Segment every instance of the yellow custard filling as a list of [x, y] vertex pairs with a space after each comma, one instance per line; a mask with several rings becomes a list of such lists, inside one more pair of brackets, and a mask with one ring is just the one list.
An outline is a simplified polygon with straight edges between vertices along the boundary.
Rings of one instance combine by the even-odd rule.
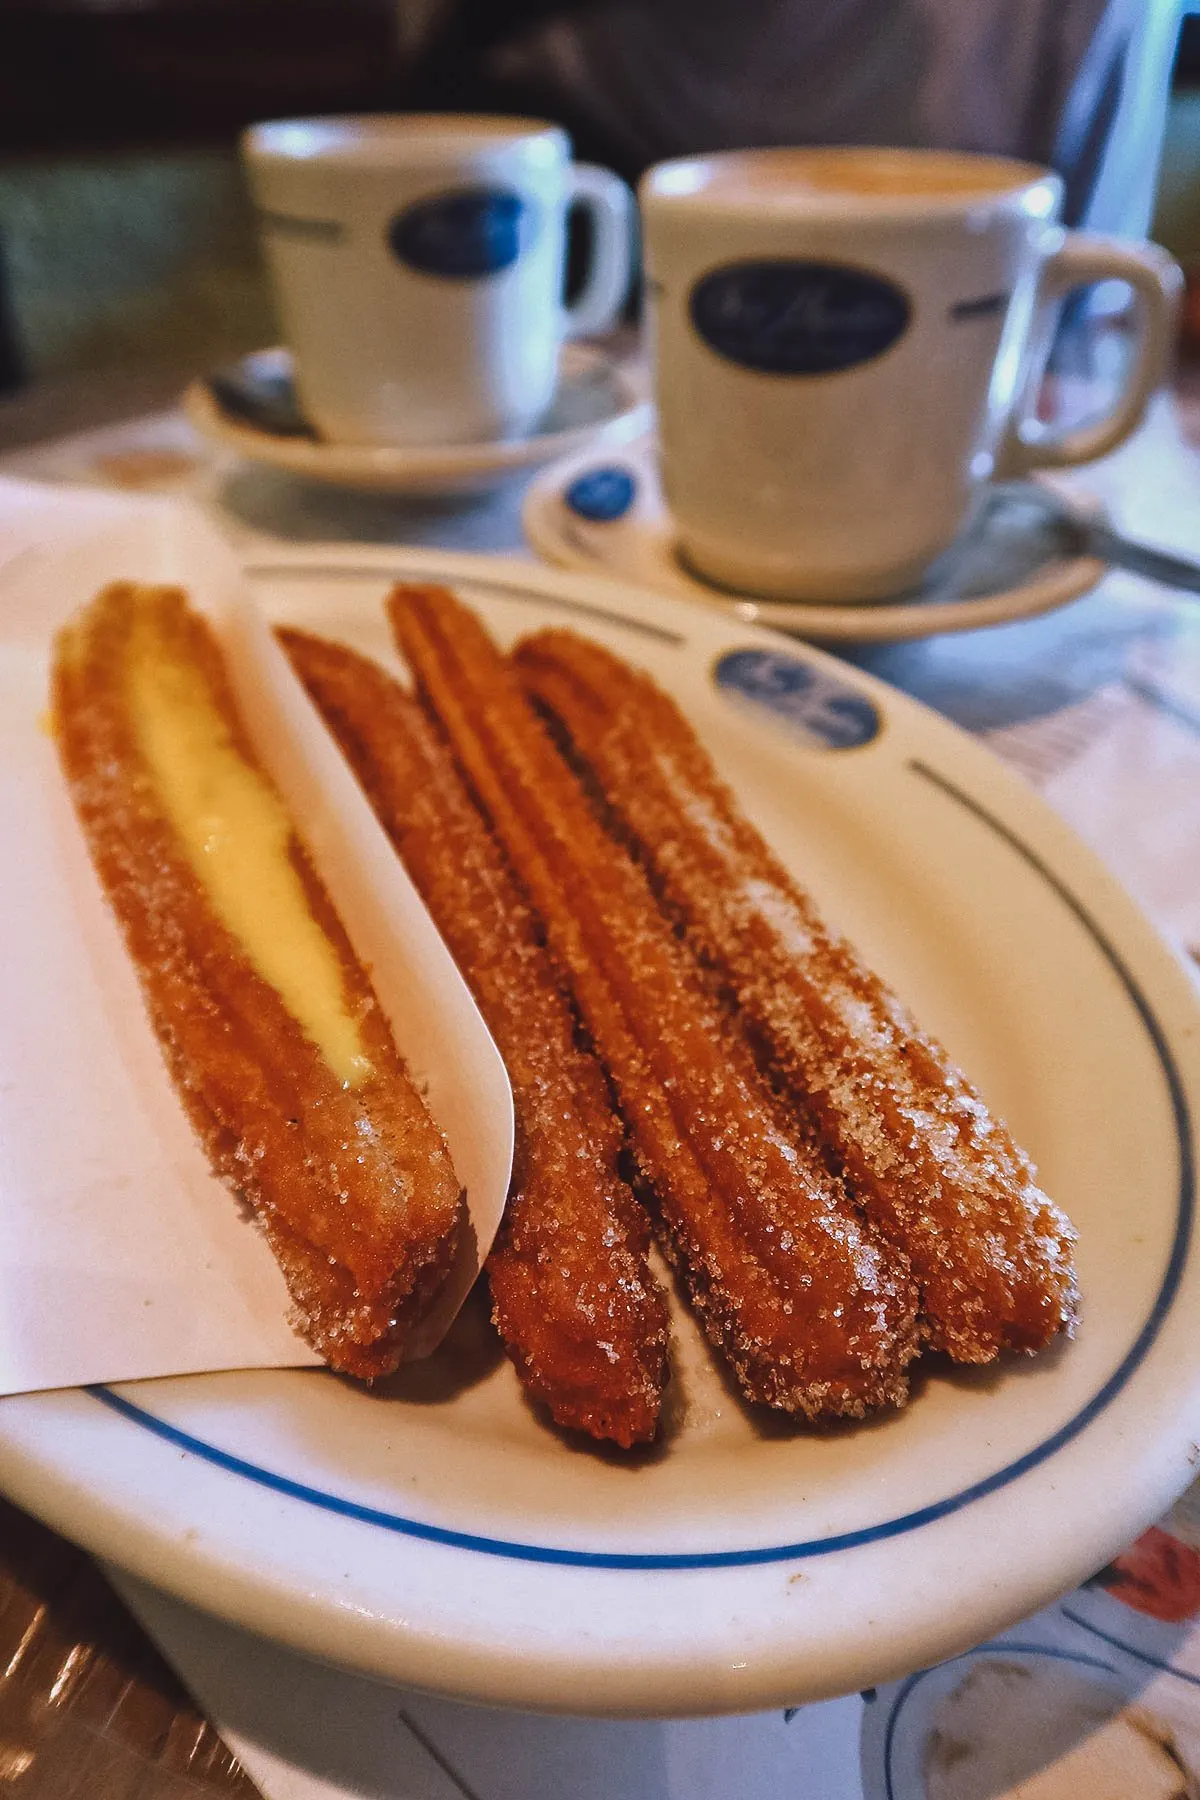
[[294, 828], [275, 790], [237, 749], [208, 681], [197, 667], [176, 653], [161, 630], [153, 606], [135, 603], [126, 686], [137, 743], [189, 862], [225, 926], [241, 945], [255, 970], [275, 991], [345, 1087], [357, 1086], [373, 1072], [356, 1021], [347, 1007], [340, 962], [333, 944], [312, 914], [304, 885], [289, 854]]

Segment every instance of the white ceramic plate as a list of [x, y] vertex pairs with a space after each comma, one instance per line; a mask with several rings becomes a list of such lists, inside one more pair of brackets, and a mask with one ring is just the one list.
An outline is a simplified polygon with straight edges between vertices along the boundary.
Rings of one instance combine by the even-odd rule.
[[[640, 380], [622, 361], [596, 346], [569, 344], [563, 348], [558, 390], [538, 430], [502, 441], [438, 446], [373, 446], [325, 443], [314, 437], [271, 430], [222, 404], [206, 379], [192, 381], [182, 398], [189, 420], [203, 435], [246, 458], [322, 484], [394, 495], [470, 493], [492, 485], [509, 473], [538, 466], [597, 442], [616, 448], [645, 432], [653, 413]], [[251, 383], [290, 385], [291, 360], [287, 351], [275, 348], [244, 359], [240, 370]]]
[[[537, 478], [524, 498], [522, 520], [529, 543], [545, 559], [560, 566], [616, 576], [673, 596], [705, 603], [744, 623], [757, 623], [819, 642], [886, 642], [977, 629], [1048, 612], [1091, 591], [1107, 571], [1101, 559], [1066, 549], [1042, 509], [1017, 489], [1003, 491], [931, 571], [919, 591], [881, 603], [823, 604], [763, 600], [718, 588], [691, 572], [677, 554], [674, 530], [661, 490], [654, 439], [646, 437], [621, 449], [594, 445], [554, 463]], [[1092, 506], [1075, 492], [1073, 505]]]
[[[1128, 898], [1057, 818], [989, 754], [917, 704], [824, 656], [715, 614], [595, 578], [436, 552], [334, 547], [275, 552], [248, 573], [268, 612], [388, 656], [379, 602], [395, 576], [450, 581], [505, 642], [546, 622], [575, 625], [647, 668], [680, 700], [765, 834], [1008, 1117], [1079, 1226], [1084, 1319], [1077, 1341], [1029, 1362], [976, 1373], [929, 1372], [905, 1413], [831, 1434], [763, 1428], [746, 1415], [681, 1313], [669, 1428], [658, 1452], [630, 1459], [564, 1442], [534, 1416], [482, 1327], [374, 1397], [322, 1372], [226, 1374], [10, 1400], [0, 1405], [0, 1487], [92, 1550], [188, 1601], [332, 1662], [481, 1701], [617, 1715], [750, 1711], [878, 1683], [976, 1642], [1081, 1580], [1167, 1507], [1200, 1457], [1200, 1265], [1191, 1243], [1194, 1113], [1200, 1102], [1200, 1015], [1189, 979]], [[121, 552], [130, 572], [200, 579], [174, 545], [161, 524]]]

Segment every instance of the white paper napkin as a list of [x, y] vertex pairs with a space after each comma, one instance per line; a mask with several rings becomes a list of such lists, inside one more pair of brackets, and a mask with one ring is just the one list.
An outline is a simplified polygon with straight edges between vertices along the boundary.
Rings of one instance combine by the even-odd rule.
[[0, 842], [6, 847], [0, 873], [0, 1101], [4, 1123], [0, 1147], [0, 1393], [219, 1368], [288, 1366], [318, 1361], [287, 1326], [288, 1296], [273, 1256], [215, 1181], [175, 1097], [145, 1016], [134, 972], [92, 871], [46, 729], [46, 620], [35, 611], [38, 562], [129, 516], [129, 503], [101, 494], [56, 492], [0, 481]]
[[[284, 796], [304, 790], [308, 805], [297, 810], [321, 840], [312, 846], [355, 950], [369, 968], [398, 1046], [445, 1132], [469, 1201], [475, 1244], [486, 1251], [507, 1189], [512, 1140], [511, 1094], [502, 1064], [467, 989], [365, 800], [298, 688], [272, 686], [272, 657], [288, 672], [265, 630], [240, 610], [241, 567], [210, 524], [169, 504], [0, 482], [0, 1086], [0, 1394], [218, 1370], [311, 1366], [321, 1361], [288, 1327], [289, 1297], [273, 1257], [230, 1193], [213, 1177], [173, 1089], [144, 1009], [137, 979], [89, 860], [46, 725], [49, 640], [57, 625], [108, 580], [185, 578], [193, 600], [229, 615], [256, 686], [248, 725]], [[473, 1253], [458, 1285], [459, 1299], [477, 1272]]]

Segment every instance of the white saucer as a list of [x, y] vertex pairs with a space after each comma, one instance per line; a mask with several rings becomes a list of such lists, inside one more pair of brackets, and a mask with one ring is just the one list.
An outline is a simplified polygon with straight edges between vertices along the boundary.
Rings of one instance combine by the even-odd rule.
[[568, 568], [608, 573], [672, 595], [702, 600], [747, 623], [758, 623], [814, 640], [853, 642], [895, 641], [994, 625], [1050, 611], [1090, 591], [1107, 571], [1103, 561], [1069, 547], [1034, 484], [1013, 484], [995, 490], [971, 527], [916, 591], [883, 603], [824, 604], [775, 601], [745, 596], [710, 585], [687, 569], [677, 556], [673, 528], [660, 487], [654, 438], [645, 435], [618, 452], [596, 446], [554, 464], [534, 482], [524, 500], [523, 523], [530, 546], [548, 561]]
[[536, 466], [599, 444], [611, 450], [646, 432], [653, 413], [637, 374], [610, 353], [593, 346], [570, 344], [563, 349], [558, 390], [536, 433], [494, 442], [411, 447], [337, 444], [321, 442], [304, 422], [294, 398], [290, 352], [277, 347], [252, 354], [230, 369], [191, 382], [182, 400], [190, 421], [203, 435], [246, 458], [327, 485], [399, 495], [467, 493], [488, 487], [511, 472]]

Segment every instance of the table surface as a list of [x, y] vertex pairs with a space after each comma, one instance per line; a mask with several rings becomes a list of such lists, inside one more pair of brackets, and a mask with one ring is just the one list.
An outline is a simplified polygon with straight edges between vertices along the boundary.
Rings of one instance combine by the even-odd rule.
[[[1194, 802], [1200, 763], [1200, 610], [1131, 576], [1111, 576], [1094, 595], [1047, 619], [912, 644], [857, 648], [850, 658], [939, 708], [1018, 765], [1111, 861], [1159, 922], [1200, 961], [1200, 811]], [[259, 1790], [106, 1579], [84, 1555], [0, 1500], [0, 1784], [18, 1796], [118, 1796], [122, 1800], [175, 1800], [202, 1792], [250, 1795]], [[515, 1796], [535, 1792], [633, 1796], [625, 1756], [643, 1727], [565, 1726], [531, 1721], [519, 1747], [510, 1721], [437, 1702], [403, 1704], [347, 1677], [331, 1677], [307, 1711], [334, 1708], [362, 1722], [357, 1747], [317, 1775], [297, 1716], [285, 1730], [276, 1695], [271, 1727], [284, 1750], [265, 1753], [266, 1730], [230, 1728], [249, 1686], [289, 1684], [299, 1694], [310, 1677], [292, 1660], [142, 1591], [122, 1587], [274, 1797], [358, 1794]], [[0, 404], [0, 474], [184, 494], [200, 500], [238, 543], [343, 539], [524, 553], [519, 507], [528, 478], [513, 478], [478, 500], [407, 502], [314, 489], [207, 449], [174, 408], [170, 378], [115, 376], [63, 385]], [[797, 1780], [790, 1793], [854, 1800], [861, 1701], [807, 1709], [805, 1749], [780, 1723], [717, 1722], [679, 1727], [677, 1772], [653, 1785], [640, 1762], [643, 1793], [688, 1799], [731, 1790], [712, 1785], [730, 1757], [756, 1759], [763, 1781]], [[1200, 445], [1200, 368], [1187, 371], [1138, 441], [1086, 472], [1086, 487], [1102, 495], [1119, 527], [1167, 547], [1200, 555], [1199, 467], [1187, 445]], [[1200, 1614], [1200, 1536], [1185, 1515], [1170, 1528], [1171, 1592], [1187, 1590]], [[1070, 1612], [1062, 1607], [1034, 1626], [1056, 1641]], [[542, 1788], [536, 1770], [571, 1766], [562, 1788]], [[370, 1733], [387, 1745], [387, 1774], [362, 1748]], [[1137, 802], [1140, 765], [1159, 800], [1154, 809]], [[1119, 807], [1107, 774], [1120, 757], [1125, 798]], [[1135, 1617], [1162, 1616], [1161, 1582], [1153, 1598]], [[751, 1780], [742, 1795], [783, 1791]], [[1125, 1578], [1135, 1591], [1146, 1557]], [[1171, 823], [1172, 782], [1183, 802]]]

